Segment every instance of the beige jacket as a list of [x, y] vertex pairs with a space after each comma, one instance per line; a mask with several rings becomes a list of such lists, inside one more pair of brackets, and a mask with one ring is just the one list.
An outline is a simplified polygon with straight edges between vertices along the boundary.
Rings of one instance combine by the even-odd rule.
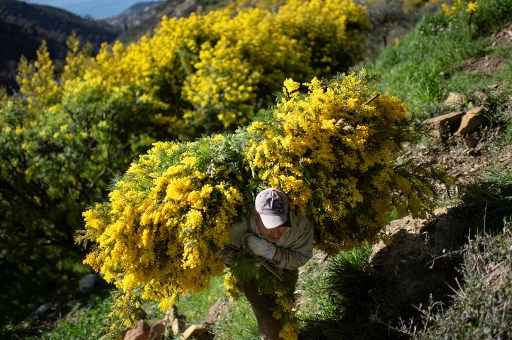
[[230, 235], [231, 245], [238, 248], [244, 248], [244, 238], [249, 232], [261, 238], [264, 242], [260, 242], [267, 248], [261, 256], [272, 262], [277, 267], [292, 270], [304, 265], [312, 256], [312, 252], [314, 237], [314, 231], [313, 226], [309, 220], [304, 216], [300, 216], [290, 213], [290, 222], [291, 228], [288, 228], [281, 238], [276, 243], [265, 239], [258, 233], [255, 219], [253, 214], [246, 218], [234, 224], [230, 231]]

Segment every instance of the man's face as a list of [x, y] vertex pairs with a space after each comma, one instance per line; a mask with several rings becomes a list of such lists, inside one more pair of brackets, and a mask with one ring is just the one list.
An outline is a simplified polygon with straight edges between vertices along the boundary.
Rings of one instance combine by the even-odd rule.
[[260, 218], [259, 219], [259, 214], [256, 213], [256, 222], [258, 233], [264, 238], [270, 241], [271, 241], [275, 242], [279, 240], [289, 227], [286, 224], [272, 229], [267, 229], [263, 224]]

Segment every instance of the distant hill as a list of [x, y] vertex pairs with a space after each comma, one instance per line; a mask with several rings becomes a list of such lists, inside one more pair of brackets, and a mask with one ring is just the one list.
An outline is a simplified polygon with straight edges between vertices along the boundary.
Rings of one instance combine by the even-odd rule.
[[144, 34], [149, 32], [157, 26], [163, 16], [172, 17], [184, 17], [189, 15], [194, 12], [201, 11], [206, 11], [228, 3], [232, 0], [167, 0], [165, 1], [150, 1], [138, 3], [134, 5], [119, 15], [111, 18], [105, 19], [104, 21], [122, 31], [118, 39], [125, 41], [132, 41]]
[[33, 60], [42, 41], [46, 39], [52, 57], [56, 59], [64, 59], [66, 52], [66, 41], [68, 36], [74, 32], [82, 41], [86, 41], [97, 47], [103, 42], [112, 42], [118, 37], [118, 30], [104, 22], [99, 22], [82, 18], [67, 11], [49, 6], [30, 4], [15, 0], [0, 0], [0, 43], [4, 48], [0, 49], [0, 84], [5, 86], [11, 90], [15, 88], [15, 77], [17, 64], [22, 56]]
[[152, 19], [160, 18], [160, 13], [165, 6], [165, 1], [148, 1], [144, 2], [136, 3], [118, 15], [110, 18], [104, 19], [107, 23], [123, 31], [128, 31], [129, 29], [133, 29], [140, 26], [145, 22]]
[[51, 6], [61, 8], [81, 16], [83, 17], [87, 16], [96, 19], [102, 19], [114, 16], [119, 14], [124, 10], [142, 0], [24, 0], [26, 2]]

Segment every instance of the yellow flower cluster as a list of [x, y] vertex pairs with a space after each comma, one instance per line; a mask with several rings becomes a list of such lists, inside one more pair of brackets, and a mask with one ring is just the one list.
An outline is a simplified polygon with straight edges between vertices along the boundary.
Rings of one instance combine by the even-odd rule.
[[55, 69], [48, 50], [46, 42], [43, 42], [37, 53], [37, 57], [35, 62], [31, 64], [22, 56], [18, 69], [18, 74], [17, 79], [20, 89], [20, 93], [27, 99], [27, 107], [30, 113], [38, 113], [38, 111], [54, 104], [58, 99], [59, 91], [59, 87], [55, 79]]
[[470, 16], [477, 12], [478, 8], [478, 4], [477, 0], [455, 0], [450, 3], [451, 4], [445, 3], [441, 4], [441, 8], [445, 16], [451, 17], [456, 15], [459, 13], [467, 12]]
[[[272, 121], [253, 123], [248, 129], [251, 134], [246, 156], [251, 169], [266, 186], [280, 188], [288, 194], [295, 209], [308, 212], [317, 224], [317, 246], [332, 251], [351, 246], [354, 242], [373, 239], [384, 224], [388, 213], [405, 205], [407, 209], [418, 214], [424, 207], [409, 187], [405, 194], [395, 186], [401, 181], [410, 182], [395, 171], [395, 160], [401, 148], [401, 143], [411, 139], [411, 133], [406, 127], [407, 118], [403, 107], [395, 97], [375, 96], [368, 87], [363, 75], [352, 74], [325, 85], [316, 78], [304, 85], [308, 93], [303, 96], [297, 89], [301, 85], [290, 80], [285, 81], [285, 96], [275, 109]], [[398, 199], [397, 191], [409, 196]]]
[[188, 144], [156, 143], [149, 153], [133, 163], [122, 179], [117, 182], [106, 203], [98, 204], [83, 214], [86, 224], [85, 238], [94, 242], [96, 247], [83, 261], [102, 274], [105, 279], [131, 295], [135, 290], [144, 299], [158, 300], [162, 309], [167, 309], [180, 294], [189, 291], [196, 291], [208, 286], [209, 278], [220, 274], [224, 268], [219, 252], [228, 241], [229, 227], [240, 210], [243, 198], [239, 188], [229, 184], [239, 179], [230, 179], [229, 171], [221, 171], [212, 154], [202, 155], [202, 151], [215, 147], [222, 148], [224, 138], [219, 136]]
[[[221, 274], [223, 267], [219, 252], [228, 241], [228, 231], [238, 215], [247, 213], [257, 191], [265, 187], [278, 187], [288, 194], [294, 208], [308, 213], [315, 222], [317, 246], [332, 251], [348, 247], [354, 242], [372, 240], [385, 223], [387, 215], [394, 209], [419, 214], [428, 206], [431, 191], [421, 180], [400, 172], [396, 162], [402, 143], [412, 139], [404, 109], [397, 99], [385, 96], [375, 96], [368, 86], [363, 74], [352, 74], [325, 84], [315, 78], [309, 83], [301, 85], [289, 79], [284, 82], [283, 97], [266, 120], [254, 122], [248, 128], [231, 135], [206, 137], [192, 143], [156, 143], [151, 151], [132, 164], [128, 171], [115, 185], [106, 203], [99, 204], [84, 213], [86, 229], [81, 240], [90, 240], [96, 246], [84, 261], [118, 287], [130, 294], [136, 291], [145, 299], [159, 300], [162, 308], [168, 308], [180, 294], [205, 288], [212, 276]], [[276, 288], [272, 291], [280, 308], [277, 316], [290, 323], [282, 331], [290, 337], [293, 332], [293, 294]], [[234, 277], [227, 280], [232, 289]], [[308, 89], [306, 95], [300, 88], [304, 86]]]
[[233, 5], [203, 14], [194, 14], [186, 18], [164, 18], [154, 32], [129, 45], [116, 42], [112, 46], [105, 44], [93, 58], [72, 39], [69, 44], [69, 53], [63, 72], [57, 80], [46, 48], [42, 48], [37, 62], [33, 66], [24, 61], [20, 67], [19, 80], [21, 91], [34, 111], [48, 109], [59, 111], [69, 103], [94, 93], [102, 93], [103, 97], [93, 98], [101, 103], [124, 103], [126, 107], [116, 108], [111, 114], [130, 117], [147, 117], [148, 124], [161, 131], [163, 125], [167, 128], [168, 135], [194, 137], [206, 132], [213, 132], [247, 123], [258, 109], [266, 108], [272, 102], [274, 93], [279, 90], [286, 75], [301, 80], [310, 79], [314, 74], [322, 76], [345, 70], [361, 57], [364, 35], [362, 31], [370, 26], [366, 8], [351, 0], [286, 0], [275, 6], [261, 6]]

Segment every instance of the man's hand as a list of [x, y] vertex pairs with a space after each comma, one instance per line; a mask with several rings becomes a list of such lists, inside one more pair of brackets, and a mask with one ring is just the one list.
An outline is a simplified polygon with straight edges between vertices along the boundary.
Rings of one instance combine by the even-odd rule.
[[253, 234], [249, 234], [244, 237], [245, 243], [251, 252], [256, 255], [264, 258], [270, 261], [273, 259], [276, 249], [276, 247], [271, 243], [261, 238], [260, 238]]

